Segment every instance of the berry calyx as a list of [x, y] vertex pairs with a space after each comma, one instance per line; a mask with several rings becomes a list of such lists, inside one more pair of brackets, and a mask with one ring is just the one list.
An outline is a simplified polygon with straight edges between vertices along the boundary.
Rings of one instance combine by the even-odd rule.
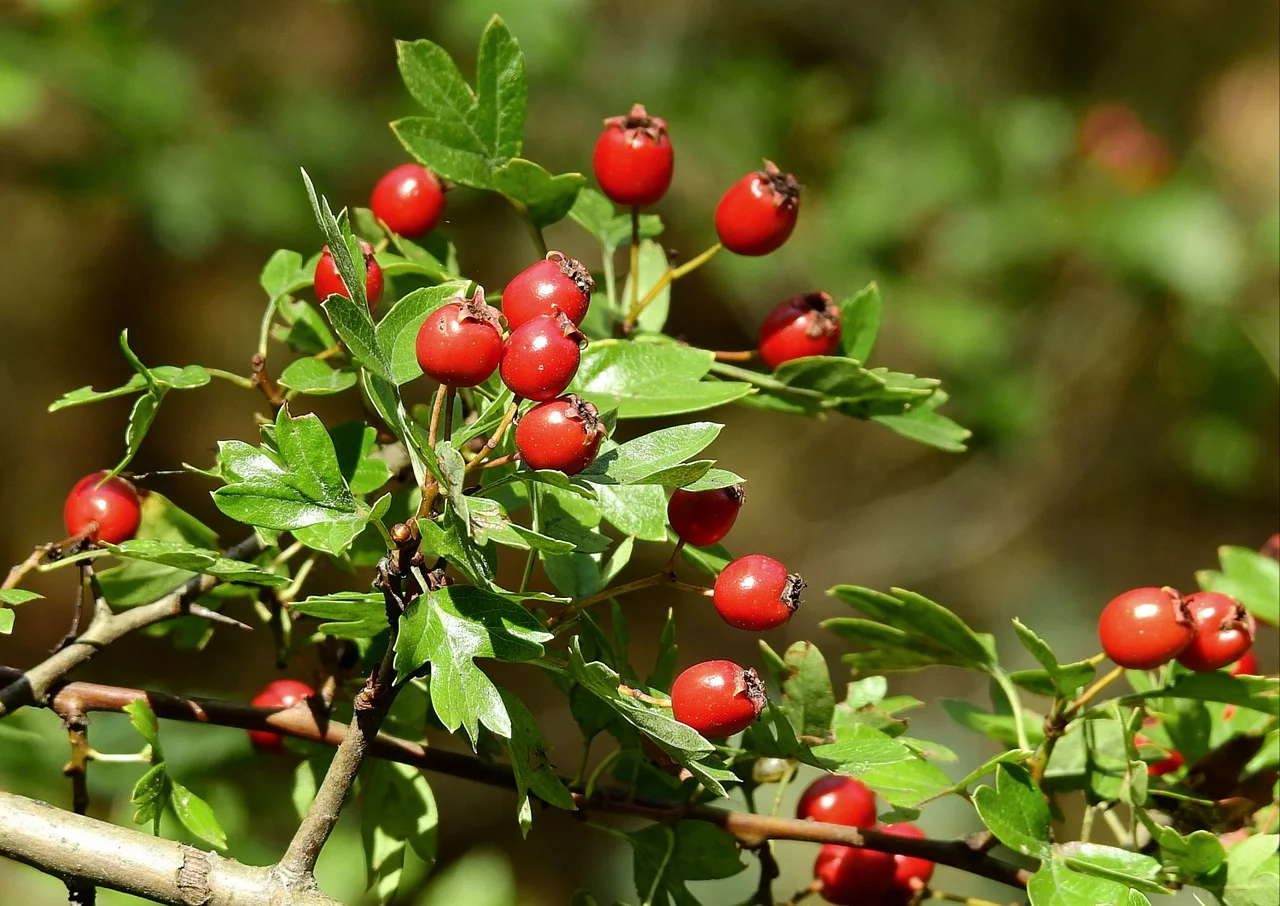
[[796, 807], [796, 818], [861, 828], [873, 828], [876, 823], [875, 795], [864, 783], [851, 777], [828, 774], [812, 782], [801, 795]]
[[[924, 888], [933, 875], [935, 864], [931, 861], [920, 857], [895, 854], [893, 857], [895, 865], [893, 887], [905, 893], [913, 893]], [[921, 829], [910, 823], [889, 824], [881, 828], [882, 833], [915, 839], [925, 839], [926, 835]]]
[[871, 898], [888, 892], [893, 884], [896, 862], [891, 854], [834, 844], [824, 844], [820, 850], [814, 865], [814, 874], [821, 883], [820, 895], [830, 903], [840, 906], [865, 906]]
[[445, 209], [445, 187], [436, 175], [418, 164], [408, 163], [393, 168], [376, 183], [371, 195], [370, 206], [375, 216], [395, 233], [411, 238], [425, 235], [435, 228]]
[[96, 542], [118, 544], [133, 538], [141, 523], [141, 506], [138, 492], [132, 483], [118, 476], [100, 484], [109, 473], [104, 470], [86, 476], [74, 485], [64, 504], [64, 520], [69, 535], [76, 536], [82, 535]]
[[512, 278], [503, 291], [501, 305], [509, 326], [513, 330], [540, 315], [554, 316], [557, 310], [561, 312], [575, 324], [580, 324], [586, 315], [595, 284], [587, 268], [579, 261], [556, 251], [550, 251], [544, 260], [535, 263]]
[[606, 432], [595, 406], [574, 394], [569, 394], [561, 398], [542, 403], [530, 409], [520, 417], [515, 429], [515, 445], [523, 462], [531, 469], [550, 469], [570, 475], [579, 473], [594, 461]]
[[673, 529], [683, 542], [696, 547], [706, 547], [717, 543], [725, 537], [732, 528], [745, 501], [745, 491], [740, 483], [728, 487], [702, 491], [675, 490], [668, 504], [667, 515]]
[[766, 161], [764, 169], [748, 173], [727, 191], [718, 204], [715, 215], [715, 226], [720, 242], [726, 250], [743, 256], [761, 256], [771, 253], [783, 245], [792, 233], [798, 216], [800, 187], [792, 174], [784, 174], [773, 162]]
[[[1184, 763], [1183, 757], [1178, 751], [1170, 749], [1165, 757], [1147, 763], [1147, 774], [1152, 777], [1160, 777], [1174, 772], [1180, 769]], [[1134, 738], [1135, 745], [1139, 747], [1150, 746], [1160, 748], [1142, 734], [1136, 734]]]
[[500, 367], [501, 379], [516, 396], [536, 401], [547, 401], [556, 398], [568, 387], [578, 369], [584, 336], [564, 313], [558, 311], [553, 315], [538, 315], [512, 330], [504, 346]]
[[1127, 669], [1149, 670], [1161, 666], [1179, 655], [1194, 639], [1196, 631], [1185, 601], [1174, 588], [1141, 587], [1121, 594], [1108, 603], [1100, 616], [1098, 630], [1103, 649], [1116, 664]]
[[802, 357], [831, 355], [838, 349], [841, 336], [840, 312], [828, 293], [814, 292], [792, 297], [777, 305], [765, 319], [759, 330], [758, 347], [761, 358], [770, 369], [775, 369], [785, 362]]
[[806, 584], [798, 574], [789, 574], [782, 563], [765, 555], [754, 554], [738, 558], [726, 566], [719, 575], [714, 586], [713, 602], [721, 617], [731, 626], [750, 631], [765, 631], [784, 625], [799, 606], [801, 593]]
[[598, 140], [593, 153], [593, 170], [603, 193], [616, 204], [630, 207], [653, 205], [664, 195], [671, 182], [673, 170], [673, 150], [668, 135], [665, 121], [648, 115], [643, 105], [635, 104], [628, 115], [611, 117], [604, 120], [605, 128]]
[[[343, 282], [329, 247], [325, 246], [316, 267], [313, 282], [313, 286], [317, 299], [323, 302], [332, 295], [341, 295], [350, 299], [350, 294]], [[382, 268], [375, 259], [373, 246], [361, 239], [360, 245], [366, 273], [365, 292], [370, 311], [374, 308], [382, 296], [384, 288], [384, 276]]]
[[1230, 667], [1230, 673], [1232, 676], [1255, 675], [1260, 675], [1259, 668], [1256, 655], [1252, 648]]
[[1181, 665], [1198, 672], [1214, 671], [1236, 662], [1249, 653], [1253, 644], [1253, 624], [1247, 612], [1239, 601], [1225, 594], [1210, 591], [1192, 594], [1185, 599], [1196, 628], [1195, 636], [1176, 658]]
[[458, 301], [447, 304], [428, 315], [419, 330], [416, 339], [416, 354], [419, 365], [427, 376], [449, 387], [471, 387], [481, 384], [490, 377], [497, 368], [502, 356], [503, 345], [499, 312], [485, 303], [483, 291], [479, 287], [470, 299], [458, 295]]
[[744, 730], [757, 720], [767, 701], [762, 682], [754, 669], [744, 668], [729, 660], [711, 660], [689, 667], [678, 676], [672, 685], [671, 698], [673, 717], [709, 739], [726, 738]]
[[[261, 708], [287, 709], [315, 694], [315, 690], [306, 684], [294, 679], [279, 679], [269, 683], [250, 701], [253, 706]], [[252, 745], [260, 751], [278, 751], [284, 748], [284, 740], [281, 735], [267, 731], [249, 729], [248, 734]]]

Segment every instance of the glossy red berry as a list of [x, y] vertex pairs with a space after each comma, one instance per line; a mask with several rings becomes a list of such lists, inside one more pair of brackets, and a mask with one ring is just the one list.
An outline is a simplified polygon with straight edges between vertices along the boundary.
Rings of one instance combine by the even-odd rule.
[[1261, 554], [1274, 560], [1280, 560], [1280, 533], [1272, 535], [1263, 545], [1259, 550]]
[[837, 844], [825, 844], [820, 850], [814, 865], [814, 874], [822, 884], [820, 894], [827, 901], [838, 906], [867, 906], [876, 897], [889, 891], [894, 881], [895, 861], [891, 854], [865, 849], [842, 846]]
[[682, 672], [673, 683], [671, 697], [674, 718], [710, 739], [726, 738], [744, 730], [757, 720], [766, 703], [764, 686], [754, 668], [745, 669], [733, 662], [725, 660], [711, 660], [694, 665]]
[[483, 292], [478, 290], [472, 298], [449, 303], [428, 315], [418, 332], [416, 339], [416, 354], [419, 365], [427, 376], [450, 387], [473, 387], [487, 380], [497, 368], [502, 356], [503, 343], [498, 311], [484, 302]]
[[520, 417], [515, 430], [515, 444], [522, 460], [530, 469], [550, 469], [570, 475], [580, 472], [593, 462], [605, 433], [604, 427], [598, 419], [596, 407], [573, 394], [534, 406]]
[[1251, 649], [1234, 664], [1230, 667], [1230, 674], [1234, 676], [1253, 675], [1260, 675], [1256, 654]]
[[[1168, 750], [1166, 757], [1147, 763], [1147, 774], [1152, 777], [1160, 777], [1179, 770], [1184, 764], [1183, 756], [1175, 750]], [[1139, 747], [1156, 745], [1145, 736], [1138, 734], [1134, 738], [1135, 744]]]
[[1195, 627], [1184, 600], [1176, 590], [1171, 588], [1142, 587], [1121, 594], [1106, 605], [1099, 619], [1099, 636], [1105, 653], [1118, 665], [1128, 669], [1154, 669], [1177, 657], [1191, 642], [1195, 635]]
[[725, 622], [737, 628], [752, 631], [765, 631], [784, 625], [799, 606], [801, 593], [806, 584], [798, 574], [789, 574], [781, 562], [763, 555], [755, 554], [741, 557], [731, 562], [722, 570], [715, 583], [713, 597], [714, 605]]
[[797, 818], [861, 828], [873, 828], [876, 823], [875, 795], [864, 783], [851, 777], [828, 774], [817, 779], [806, 788], [795, 807]]
[[618, 116], [605, 119], [605, 128], [594, 149], [593, 160], [594, 173], [603, 193], [616, 204], [630, 207], [653, 205], [664, 195], [671, 182], [673, 170], [673, 152], [664, 120], [648, 115], [643, 105], [635, 104], [627, 116]]
[[672, 527], [681, 540], [695, 547], [706, 547], [717, 543], [725, 537], [732, 528], [745, 499], [745, 493], [741, 484], [728, 487], [702, 491], [675, 490], [669, 502], [667, 510], [668, 518]]
[[758, 347], [761, 358], [770, 369], [775, 369], [783, 363], [802, 357], [831, 355], [838, 349], [841, 336], [840, 311], [826, 292], [815, 292], [789, 298], [774, 308], [765, 319], [759, 330]]
[[1189, 595], [1185, 600], [1197, 630], [1194, 638], [1176, 658], [1183, 666], [1198, 672], [1214, 671], [1234, 663], [1250, 652], [1253, 642], [1253, 622], [1239, 601], [1225, 594], [1209, 591]]
[[[250, 701], [254, 707], [284, 710], [315, 694], [314, 689], [302, 682], [291, 679], [279, 679], [269, 683]], [[260, 751], [277, 751], [283, 749], [284, 741], [281, 735], [263, 730], [249, 730], [248, 734], [252, 745]]]
[[139, 527], [141, 519], [141, 506], [138, 492], [130, 482], [117, 476], [98, 486], [108, 472], [100, 471], [86, 476], [76, 483], [65, 500], [64, 519], [69, 536], [84, 535], [94, 541], [117, 544], [133, 538]]
[[[315, 270], [313, 286], [317, 299], [322, 302], [332, 295], [350, 296], [339, 274], [332, 254], [327, 245], [323, 250]], [[366, 271], [365, 291], [369, 309], [373, 309], [382, 296], [384, 287], [384, 275], [381, 267], [374, 258], [374, 249], [369, 243], [361, 240], [360, 245]]]
[[500, 372], [503, 381], [517, 397], [538, 401], [547, 401], [556, 398], [569, 386], [579, 366], [583, 336], [563, 313], [552, 315], [538, 315], [511, 331], [503, 349]]
[[539, 315], [553, 316], [558, 309], [575, 324], [580, 324], [586, 315], [595, 284], [587, 268], [576, 259], [568, 257], [557, 251], [551, 251], [546, 257], [517, 274], [507, 285], [503, 292], [501, 306], [512, 331]]
[[418, 237], [429, 233], [438, 223], [445, 209], [445, 189], [438, 177], [420, 165], [410, 163], [397, 166], [388, 172], [376, 183], [371, 196], [370, 206], [375, 216], [385, 223], [392, 231], [406, 237]]
[[[904, 892], [914, 892], [923, 888], [931, 878], [935, 867], [934, 863], [924, 858], [895, 854], [893, 858], [895, 865], [893, 886]], [[916, 839], [925, 839], [926, 834], [914, 824], [900, 823], [887, 825], [881, 828], [881, 832], [891, 835]]]
[[800, 187], [792, 175], [783, 173], [771, 162], [766, 161], [764, 169], [747, 174], [727, 191], [718, 204], [715, 216], [715, 226], [721, 243], [726, 250], [743, 256], [761, 256], [771, 253], [783, 245], [792, 233], [798, 216]]

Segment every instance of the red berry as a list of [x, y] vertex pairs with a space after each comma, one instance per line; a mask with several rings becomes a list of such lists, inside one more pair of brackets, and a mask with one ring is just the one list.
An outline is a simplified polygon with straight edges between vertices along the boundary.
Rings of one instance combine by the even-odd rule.
[[487, 380], [498, 366], [503, 346], [498, 311], [484, 302], [483, 292], [477, 289], [474, 297], [445, 305], [428, 315], [418, 332], [416, 340], [417, 361], [427, 376], [450, 387], [473, 387]]
[[410, 163], [394, 167], [377, 182], [372, 192], [370, 206], [375, 216], [381, 220], [393, 231], [403, 236], [414, 237], [425, 235], [435, 228], [445, 208], [445, 189], [438, 177], [420, 165]]
[[1272, 535], [1258, 551], [1263, 555], [1275, 560], [1280, 560], [1280, 533]]
[[680, 538], [686, 543], [696, 547], [705, 547], [715, 544], [724, 538], [732, 528], [746, 497], [741, 484], [724, 488], [702, 491], [675, 490], [668, 504], [667, 514], [672, 527]]
[[745, 669], [733, 662], [725, 660], [711, 660], [691, 666], [678, 676], [672, 685], [671, 700], [674, 718], [710, 739], [726, 738], [744, 730], [757, 720], [766, 703], [764, 686], [753, 668]]
[[1253, 642], [1253, 624], [1242, 604], [1232, 597], [1216, 592], [1199, 592], [1186, 597], [1186, 605], [1191, 614], [1196, 630], [1194, 639], [1178, 656], [1179, 664], [1198, 672], [1209, 672], [1225, 667], [1241, 659], [1251, 650]]
[[797, 803], [796, 816], [801, 819], [861, 828], [873, 828], [876, 823], [875, 795], [863, 782], [850, 777], [829, 774], [819, 778], [808, 786]]
[[1241, 659], [1231, 666], [1230, 670], [1230, 674], [1234, 676], [1251, 675], [1260, 675], [1256, 654], [1251, 648]]
[[798, 574], [788, 574], [784, 565], [775, 559], [762, 555], [756, 554], [738, 558], [727, 565], [716, 579], [713, 599], [715, 607], [725, 622], [737, 628], [752, 631], [765, 631], [784, 625], [799, 606], [801, 593], [806, 584]]
[[[1159, 760], [1147, 763], [1147, 772], [1149, 776], [1160, 777], [1176, 771], [1183, 766], [1184, 760], [1181, 754], [1175, 750], [1168, 750], [1167, 756]], [[1135, 744], [1140, 747], [1156, 745], [1140, 733], [1134, 736]]]
[[760, 327], [758, 338], [759, 352], [764, 363], [772, 370], [785, 362], [802, 357], [832, 355], [838, 348], [841, 335], [840, 311], [826, 292], [815, 292], [793, 297], [782, 302], [771, 311]]
[[529, 468], [554, 470], [570, 475], [580, 472], [593, 462], [606, 431], [598, 419], [596, 407], [573, 394], [534, 406], [520, 417], [515, 430], [515, 444], [522, 460]]
[[[269, 683], [250, 701], [254, 707], [284, 710], [315, 694], [314, 689], [302, 682], [291, 679], [279, 679]], [[263, 730], [249, 730], [248, 735], [253, 746], [260, 751], [277, 751], [283, 749], [284, 741], [281, 735]]]
[[580, 324], [586, 315], [595, 284], [587, 268], [576, 259], [568, 257], [557, 251], [551, 251], [544, 260], [535, 263], [512, 278], [503, 291], [501, 305], [509, 325], [513, 330], [539, 315], [553, 316], [558, 309], [575, 324]]
[[511, 331], [503, 350], [500, 368], [501, 378], [516, 396], [537, 401], [550, 401], [564, 392], [576, 373], [580, 360], [583, 336], [563, 313], [558, 312], [554, 315], [538, 315]]
[[747, 174], [727, 191], [719, 203], [715, 215], [715, 226], [721, 243], [727, 251], [746, 256], [761, 256], [773, 252], [784, 244], [794, 229], [798, 213], [800, 187], [792, 175], [783, 173], [771, 162], [765, 161], [765, 169]]
[[[894, 854], [895, 870], [893, 885], [905, 892], [914, 892], [923, 888], [931, 878], [935, 867], [934, 863], [924, 858]], [[887, 834], [915, 839], [926, 839], [923, 830], [912, 824], [900, 823], [883, 826], [880, 831]]]
[[821, 849], [814, 864], [814, 874], [822, 883], [821, 896], [835, 906], [867, 906], [871, 898], [888, 892], [894, 881], [895, 863], [892, 854], [834, 844], [824, 844]]
[[94, 541], [118, 544], [134, 537], [141, 522], [141, 506], [138, 492], [130, 482], [120, 477], [113, 477], [99, 487], [99, 483], [109, 473], [101, 471], [83, 477], [70, 491], [64, 506], [64, 519], [69, 535], [85, 535]]
[[[318, 300], [323, 302], [333, 294], [351, 298], [339, 274], [332, 254], [326, 245], [316, 267], [313, 282], [314, 290]], [[361, 239], [360, 244], [366, 270], [366, 282], [365, 286], [367, 301], [371, 311], [383, 295], [384, 277], [382, 267], [375, 261], [373, 246]]]
[[605, 129], [598, 140], [593, 155], [593, 167], [596, 178], [604, 194], [616, 204], [626, 206], [646, 206], [656, 203], [665, 193], [671, 182], [673, 169], [673, 150], [667, 134], [665, 121], [648, 115], [643, 105], [635, 104], [627, 116], [618, 116], [605, 119]]
[[1184, 601], [1176, 590], [1171, 588], [1142, 587], [1123, 593], [1107, 604], [1099, 618], [1099, 635], [1104, 651], [1115, 663], [1124, 668], [1144, 670], [1156, 668], [1173, 659], [1190, 644], [1195, 635], [1195, 627]]

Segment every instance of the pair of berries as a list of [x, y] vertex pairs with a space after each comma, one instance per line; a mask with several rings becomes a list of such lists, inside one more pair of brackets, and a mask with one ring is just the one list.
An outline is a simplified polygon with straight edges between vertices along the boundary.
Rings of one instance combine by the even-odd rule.
[[1217, 592], [1199, 592], [1183, 598], [1174, 588], [1143, 587], [1123, 593], [1107, 604], [1099, 618], [1099, 635], [1104, 651], [1116, 664], [1127, 669], [1148, 670], [1157, 668], [1175, 659], [1184, 666], [1196, 672], [1214, 671], [1235, 663], [1249, 653], [1253, 643], [1254, 623], [1238, 600]]
[[137, 490], [132, 483], [119, 476], [103, 481], [109, 473], [100, 471], [86, 476], [74, 485], [64, 503], [64, 520], [69, 535], [86, 537], [92, 541], [118, 544], [133, 538], [141, 523], [141, 501]]
[[[285, 710], [315, 695], [315, 690], [306, 684], [294, 679], [279, 679], [268, 683], [250, 702], [255, 707]], [[272, 732], [260, 730], [248, 730], [248, 735], [251, 743], [257, 750], [266, 752], [279, 751], [284, 748], [284, 740], [282, 736]]]
[[[664, 120], [648, 115], [643, 105], [635, 104], [628, 115], [608, 118], [593, 154], [593, 170], [603, 193], [616, 204], [635, 208], [655, 204], [668, 190], [673, 174], [673, 150]], [[761, 256], [771, 253], [784, 244], [793, 231], [798, 215], [800, 186], [792, 175], [783, 173], [774, 163], [766, 161], [763, 169], [749, 173], [728, 189], [718, 204], [715, 214], [715, 226], [721, 246], [733, 253], [746, 256]]]
[[[783, 563], [764, 555], [754, 554], [738, 558], [727, 565], [717, 578], [713, 591], [713, 602], [720, 616], [731, 626], [750, 631], [767, 631], [784, 625], [798, 608], [805, 583], [798, 574], [789, 574]], [[729, 487], [704, 491], [675, 490], [668, 504], [668, 521], [681, 540], [698, 548], [718, 543], [730, 531], [745, 500], [745, 494], [740, 484]]]
[[[935, 864], [925, 859], [827, 843], [822, 847], [815, 862], [814, 873], [821, 882], [821, 894], [827, 901], [840, 906], [887, 906], [907, 901], [926, 886], [932, 875]], [[866, 829], [876, 828], [875, 797], [871, 790], [858, 780], [843, 776], [827, 775], [812, 782], [799, 799], [796, 812], [798, 818]], [[889, 824], [879, 829], [883, 833], [922, 840], [925, 834], [913, 824]]]

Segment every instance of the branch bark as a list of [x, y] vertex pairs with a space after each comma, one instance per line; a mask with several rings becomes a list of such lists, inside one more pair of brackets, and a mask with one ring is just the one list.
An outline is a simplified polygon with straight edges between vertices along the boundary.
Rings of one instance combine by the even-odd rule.
[[249, 866], [196, 848], [65, 811], [33, 799], [0, 790], [0, 855], [21, 862], [67, 881], [108, 888], [171, 906], [281, 906], [342, 906], [337, 901], [318, 891], [286, 892], [269, 868]]

